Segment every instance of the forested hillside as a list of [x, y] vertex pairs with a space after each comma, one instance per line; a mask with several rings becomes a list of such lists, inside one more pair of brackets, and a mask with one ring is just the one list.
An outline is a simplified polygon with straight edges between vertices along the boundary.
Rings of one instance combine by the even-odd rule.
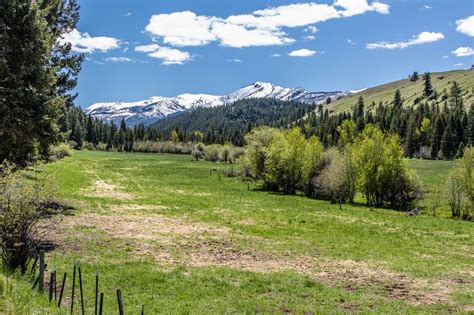
[[[403, 94], [404, 105], [409, 106], [416, 105], [420, 100], [424, 98], [424, 83], [422, 79], [423, 75], [415, 72], [407, 78], [397, 81], [366, 89], [358, 93], [353, 94], [335, 101], [328, 105], [329, 113], [339, 113], [351, 110], [361, 95], [369, 106], [373, 102], [378, 105], [380, 102], [384, 105], [391, 105], [393, 102], [393, 96], [397, 89]], [[473, 92], [474, 86], [474, 69], [468, 70], [459, 70], [444, 72], [439, 72], [431, 73], [431, 81], [433, 89], [437, 92], [440, 101], [443, 94], [449, 91], [452, 82], [457, 82], [463, 91], [464, 101], [468, 104], [474, 100]], [[368, 110], [373, 110], [375, 107], [368, 106]]]
[[257, 99], [247, 99], [238, 101], [230, 105], [212, 108], [204, 108], [172, 117], [166, 118], [155, 123], [152, 127], [165, 137], [169, 137], [173, 130], [178, 130], [181, 139], [189, 139], [193, 133], [197, 131], [203, 133], [203, 141], [207, 143], [218, 143], [231, 142], [237, 145], [243, 145], [243, 136], [250, 131], [253, 127], [267, 125], [265, 126], [283, 127], [303, 117], [309, 112], [313, 110], [315, 106], [300, 102], [290, 102], [267, 98], [268, 99]]

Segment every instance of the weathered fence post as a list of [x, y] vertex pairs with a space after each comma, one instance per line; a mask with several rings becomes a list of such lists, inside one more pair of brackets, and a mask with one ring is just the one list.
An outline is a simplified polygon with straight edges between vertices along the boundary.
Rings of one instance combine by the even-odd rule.
[[54, 272], [51, 272], [50, 274], [49, 291], [49, 302], [51, 302], [53, 297], [53, 288], [54, 282], [53, 284], [54, 278]]
[[81, 300], [81, 307], [82, 315], [84, 315], [85, 311], [84, 306], [83, 289], [82, 282], [82, 278], [80, 262], [78, 259], [78, 263], [79, 281], [80, 296]]
[[73, 277], [72, 280], [72, 291], [71, 300], [71, 304], [70, 311], [71, 309], [71, 314], [73, 314], [74, 302], [75, 288], [75, 284], [76, 266], [76, 260], [74, 259]]
[[144, 311], [145, 305], [142, 305], [141, 311], [141, 315], [144, 315]]
[[123, 315], [123, 304], [122, 300], [121, 291], [120, 289], [117, 289], [117, 298], [119, 311], [119, 315]]
[[98, 297], [99, 279], [99, 269], [97, 266], [96, 270], [95, 285], [95, 309], [94, 314], [97, 315], [98, 307]]
[[44, 250], [40, 250], [39, 255], [39, 259], [40, 263], [39, 268], [39, 292], [43, 293], [44, 291], [44, 280], [45, 264], [44, 257], [45, 253]]
[[65, 285], [67, 274], [65, 271], [63, 278], [60, 292], [58, 303], [58, 308], [60, 308], [63, 295], [64, 291]]
[[250, 189], [250, 183], [247, 183], [247, 191], [251, 190]]
[[54, 279], [54, 289], [53, 287], [54, 293], [54, 300], [57, 301], [57, 271], [55, 270], [53, 271]]
[[100, 297], [99, 311], [99, 315], [102, 315], [103, 311], [103, 302], [104, 294], [105, 293], [101, 292]]

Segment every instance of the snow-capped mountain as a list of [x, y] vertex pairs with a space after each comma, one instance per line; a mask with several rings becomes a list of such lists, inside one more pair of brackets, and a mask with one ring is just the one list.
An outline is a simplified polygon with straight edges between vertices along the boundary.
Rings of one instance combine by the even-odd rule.
[[336, 92], [310, 92], [301, 88], [286, 88], [265, 82], [255, 82], [255, 83], [245, 86], [229, 94], [222, 96], [203, 94], [182, 94], [175, 97], [167, 97], [155, 96], [143, 101], [131, 102], [120, 102], [96, 103], [85, 109], [85, 113], [108, 122], [112, 121], [117, 124], [124, 118], [129, 126], [136, 125], [142, 123], [149, 125], [160, 119], [170, 115], [174, 115], [201, 107], [207, 107], [220, 106], [226, 104], [230, 104], [239, 100], [253, 98], [273, 98], [285, 101], [298, 101], [307, 103], [322, 104], [328, 97], [333, 99], [350, 94], [350, 92], [334, 91]]

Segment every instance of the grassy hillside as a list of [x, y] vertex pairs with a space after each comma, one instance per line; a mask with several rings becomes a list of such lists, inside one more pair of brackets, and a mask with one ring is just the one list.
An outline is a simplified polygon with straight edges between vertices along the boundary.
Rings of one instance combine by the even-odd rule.
[[[378, 105], [380, 101], [385, 105], [391, 104], [396, 90], [400, 89], [404, 102], [405, 106], [411, 106], [417, 97], [422, 97], [423, 93], [423, 85], [422, 74], [420, 74], [420, 79], [416, 82], [411, 82], [408, 78], [390, 83], [367, 89], [363, 91], [336, 101], [327, 106], [332, 113], [337, 113], [350, 110], [357, 101], [360, 96], [363, 96], [367, 109], [370, 109], [370, 105], [374, 102]], [[474, 69], [468, 70], [461, 70], [445, 72], [432, 73], [432, 84], [435, 90], [441, 94], [445, 88], [448, 92], [452, 82], [457, 81], [460, 85], [464, 93], [464, 98], [465, 104], [469, 104], [474, 101]]]
[[[276, 313], [340, 313], [344, 312], [377, 313], [443, 313], [473, 310], [474, 277], [469, 271], [472, 267], [474, 227], [471, 223], [427, 215], [412, 217], [395, 211], [345, 205], [342, 210], [326, 201], [313, 200], [302, 196], [287, 196], [260, 191], [254, 182], [247, 191], [247, 184], [238, 179], [222, 177], [222, 171], [229, 165], [190, 161], [190, 156], [113, 153], [84, 151], [56, 163], [44, 165], [44, 171], [50, 172], [60, 188], [61, 197], [70, 201], [76, 208], [50, 237], [57, 248], [46, 256], [49, 266], [71, 274], [73, 258], [81, 258], [87, 312], [91, 313], [93, 306], [94, 271], [96, 265], [100, 267], [102, 280], [100, 287], [105, 294], [105, 314], [116, 312], [115, 288], [121, 288], [124, 301], [125, 313], [138, 313], [143, 303], [148, 314], [165, 313], [169, 314]], [[420, 177], [433, 187], [440, 182], [454, 163], [436, 162], [437, 175], [430, 173], [430, 161], [417, 161], [412, 164], [421, 171]], [[21, 303], [25, 309], [34, 302], [36, 298], [23, 293]], [[65, 293], [70, 298], [70, 286]]]

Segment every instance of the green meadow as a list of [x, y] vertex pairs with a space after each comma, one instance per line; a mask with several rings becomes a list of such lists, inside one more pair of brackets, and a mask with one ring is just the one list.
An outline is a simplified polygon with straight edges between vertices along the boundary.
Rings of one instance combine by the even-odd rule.
[[[96, 267], [100, 270], [100, 291], [105, 293], [104, 314], [117, 314], [116, 289], [120, 287], [124, 301], [125, 314], [139, 313], [143, 304], [147, 314], [291, 313], [303, 314], [356, 312], [361, 313], [468, 313], [474, 311], [474, 242], [474, 228], [473, 223], [450, 219], [446, 198], [442, 198], [442, 186], [450, 169], [455, 166], [456, 162], [411, 160], [409, 165], [417, 170], [426, 191], [425, 198], [420, 204], [425, 209], [418, 217], [391, 210], [367, 208], [363, 205], [343, 205], [342, 210], [326, 201], [266, 192], [259, 189], [259, 183], [243, 181], [237, 177], [225, 177], [222, 171], [233, 166], [227, 164], [191, 161], [190, 155], [146, 154], [82, 151], [60, 161], [42, 166], [40, 171], [50, 174], [58, 189], [59, 198], [75, 207], [66, 216], [53, 218], [57, 228], [47, 237], [56, 247], [46, 257], [49, 271], [56, 269], [59, 275], [68, 272], [64, 304], [59, 311], [48, 303], [46, 295], [33, 294], [28, 283], [19, 277], [3, 277], [0, 287], [4, 298], [0, 303], [5, 313], [35, 314], [68, 312], [71, 298], [71, 273], [74, 259], [79, 259], [82, 267], [86, 313], [94, 312], [94, 283]], [[80, 313], [79, 294], [77, 289], [75, 312]], [[434, 216], [430, 206], [435, 203], [439, 205]]]

